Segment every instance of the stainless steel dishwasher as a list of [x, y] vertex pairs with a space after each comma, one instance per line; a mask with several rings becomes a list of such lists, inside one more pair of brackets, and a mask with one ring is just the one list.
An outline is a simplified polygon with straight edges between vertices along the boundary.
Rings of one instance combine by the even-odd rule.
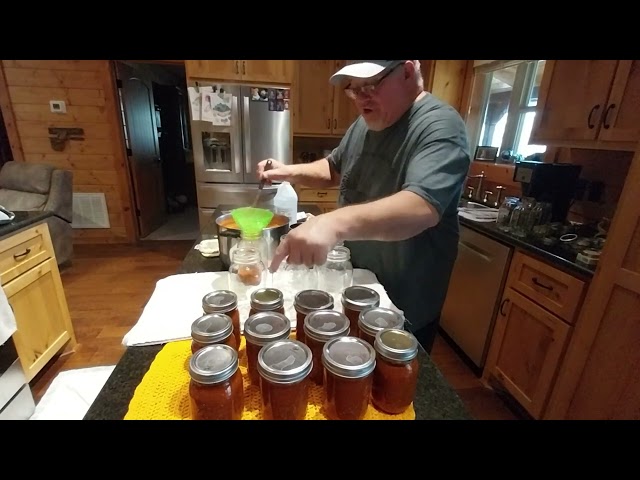
[[480, 370], [484, 367], [489, 342], [500, 301], [500, 295], [506, 279], [513, 250], [512, 248], [461, 225], [458, 253], [441, 316], [441, 328]]

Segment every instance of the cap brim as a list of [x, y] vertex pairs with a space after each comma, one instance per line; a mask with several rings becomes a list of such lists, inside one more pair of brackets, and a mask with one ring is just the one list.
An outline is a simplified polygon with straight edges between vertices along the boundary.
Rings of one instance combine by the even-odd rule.
[[386, 69], [387, 66], [371, 62], [362, 62], [355, 64], [347, 65], [334, 74], [330, 79], [330, 83], [334, 85], [339, 85], [345, 80], [351, 78], [361, 78], [365, 79], [374, 77]]

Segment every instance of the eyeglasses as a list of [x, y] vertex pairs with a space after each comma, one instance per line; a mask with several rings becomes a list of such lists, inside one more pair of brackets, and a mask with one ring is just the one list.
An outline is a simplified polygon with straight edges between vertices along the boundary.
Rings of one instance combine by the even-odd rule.
[[392, 73], [400, 66], [404, 64], [404, 62], [394, 66], [394, 67], [388, 70], [383, 76], [379, 78], [376, 82], [359, 87], [351, 87], [349, 86], [344, 89], [345, 93], [349, 98], [354, 99], [359, 95], [365, 96], [369, 96], [375, 93], [385, 79]]

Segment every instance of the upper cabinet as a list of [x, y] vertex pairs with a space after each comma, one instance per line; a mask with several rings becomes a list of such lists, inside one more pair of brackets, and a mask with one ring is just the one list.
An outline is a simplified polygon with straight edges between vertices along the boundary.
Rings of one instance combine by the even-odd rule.
[[640, 62], [635, 60], [549, 60], [546, 65], [541, 87], [535, 120], [531, 136], [530, 143], [557, 146], [566, 146], [628, 150], [634, 150], [637, 142], [640, 138]]
[[343, 135], [359, 115], [353, 103], [340, 88], [332, 86], [329, 82], [331, 76], [347, 63], [343, 60], [297, 60], [296, 65], [293, 96], [294, 135], [322, 136]]
[[291, 84], [293, 79], [294, 60], [185, 60], [186, 74], [188, 78], [206, 80], [277, 84]]

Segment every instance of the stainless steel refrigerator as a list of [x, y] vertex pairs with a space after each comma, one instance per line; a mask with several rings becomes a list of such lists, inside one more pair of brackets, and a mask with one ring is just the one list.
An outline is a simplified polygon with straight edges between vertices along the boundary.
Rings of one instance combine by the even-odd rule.
[[[218, 205], [247, 205], [252, 203], [258, 191], [259, 180], [256, 174], [257, 164], [264, 159], [271, 158], [287, 164], [292, 163], [291, 140], [290, 90], [279, 86], [240, 85], [198, 82], [194, 88], [213, 87], [215, 93], [220, 91], [231, 95], [229, 125], [218, 125], [202, 120], [191, 120], [191, 126], [196, 186], [201, 228], [209, 222]], [[277, 185], [265, 186], [260, 198], [260, 205], [272, 205]]]

